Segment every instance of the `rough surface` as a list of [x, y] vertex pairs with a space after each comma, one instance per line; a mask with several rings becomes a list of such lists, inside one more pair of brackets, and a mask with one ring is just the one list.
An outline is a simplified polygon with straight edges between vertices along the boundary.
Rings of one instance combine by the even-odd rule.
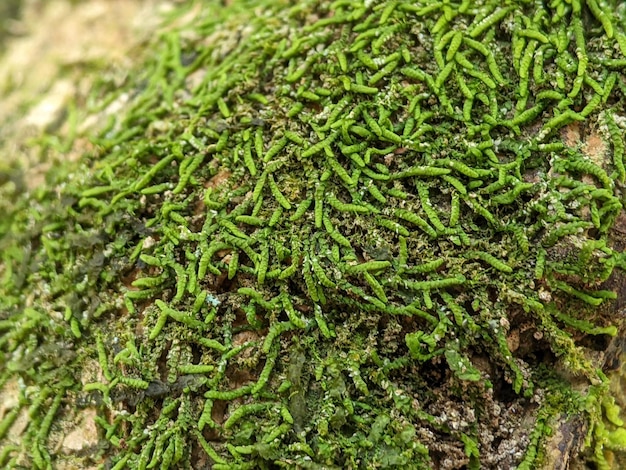
[[[259, 2], [206, 3], [191, 22], [158, 38], [151, 55], [127, 76], [102, 80], [94, 95], [104, 109], [114, 103], [121, 108], [78, 165], [59, 168], [45, 185], [19, 201], [0, 228], [0, 387], [0, 466], [20, 467], [207, 468], [533, 468], [558, 462], [609, 468], [626, 448], [619, 374], [624, 347], [623, 211], [626, 41], [624, 7], [608, 2], [411, 2], [304, 1], [266, 6]], [[98, 439], [74, 430], [93, 419], [99, 428]]]

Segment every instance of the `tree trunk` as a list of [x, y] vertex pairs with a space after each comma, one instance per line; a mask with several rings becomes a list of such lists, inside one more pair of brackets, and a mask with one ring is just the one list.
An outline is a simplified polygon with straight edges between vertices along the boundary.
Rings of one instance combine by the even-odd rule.
[[535, 5], [524, 1], [402, 2], [319, 1], [93, 2], [46, 2], [45, 14], [34, 16], [39, 2], [24, 3], [21, 23], [0, 21], [0, 41], [4, 41], [0, 149], [7, 157], [0, 169], [0, 313], [0, 466], [11, 468], [398, 468], [626, 468], [626, 394], [624, 152], [626, 121], [626, 10], [615, 2], [577, 1]]

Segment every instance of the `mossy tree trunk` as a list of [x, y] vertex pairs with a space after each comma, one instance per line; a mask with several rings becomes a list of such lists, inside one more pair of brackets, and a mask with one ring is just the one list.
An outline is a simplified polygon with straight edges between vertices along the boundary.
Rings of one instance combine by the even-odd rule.
[[51, 171], [45, 184], [15, 199], [1, 227], [0, 344], [0, 464], [12, 468], [73, 468], [99, 465], [116, 468], [564, 468], [620, 468], [626, 446], [624, 420], [625, 277], [624, 149], [626, 74], [626, 11], [617, 2], [561, 1], [359, 2], [354, 0], [281, 2], [251, 1], [184, 3], [170, 15], [179, 23], [151, 42], [142, 60], [125, 75], [107, 75], [97, 82], [90, 99], [101, 104], [92, 116], [109, 124], [93, 134], [82, 158]]

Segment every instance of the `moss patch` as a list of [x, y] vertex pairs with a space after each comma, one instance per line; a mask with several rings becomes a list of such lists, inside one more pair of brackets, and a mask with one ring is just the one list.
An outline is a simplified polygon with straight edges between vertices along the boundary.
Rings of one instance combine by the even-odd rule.
[[[102, 464], [116, 468], [391, 468], [535, 468], [545, 461], [551, 429], [568, 416], [590, 430], [567, 454], [575, 455], [584, 444], [599, 467], [608, 465], [605, 450], [624, 450], [624, 425], [602, 368], [611, 338], [623, 334], [623, 244], [618, 233], [623, 215], [626, 41], [623, 10], [605, 8], [594, 0], [566, 2], [361, 2], [340, 0], [333, 3], [307, 1], [269, 6], [260, 1], [207, 6], [188, 26], [161, 36], [151, 55], [121, 85], [103, 82], [97, 94], [104, 104], [121, 99], [126, 107], [94, 141], [98, 151], [80, 161], [81, 168], [59, 170], [46, 185], [20, 201], [1, 243], [0, 385], [20, 393], [0, 418], [0, 465], [44, 468], [61, 464]], [[78, 451], [62, 446], [64, 436], [94, 408], [101, 441]], [[32, 419], [18, 437], [10, 432], [24, 409]]]

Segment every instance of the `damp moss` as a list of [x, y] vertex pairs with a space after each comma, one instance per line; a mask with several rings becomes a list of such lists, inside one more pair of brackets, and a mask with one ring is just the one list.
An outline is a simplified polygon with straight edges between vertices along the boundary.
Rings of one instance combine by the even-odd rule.
[[[0, 417], [0, 464], [10, 469], [102, 464], [106, 468], [500, 468], [536, 468], [547, 461], [551, 436], [565, 416], [579, 419], [581, 440], [566, 456], [608, 467], [607, 453], [625, 450], [623, 414], [610, 393], [605, 351], [623, 335], [623, 218], [626, 34], [626, 13], [616, 2], [564, 1], [359, 2], [354, 0], [281, 2], [207, 2], [186, 26], [165, 32], [122, 84], [101, 82], [94, 99], [125, 106], [93, 140], [98, 150], [16, 203], [1, 240], [0, 329], [0, 390], [14, 398]], [[68, 450], [63, 439], [85, 409], [96, 409], [99, 439], [80, 451]]]

